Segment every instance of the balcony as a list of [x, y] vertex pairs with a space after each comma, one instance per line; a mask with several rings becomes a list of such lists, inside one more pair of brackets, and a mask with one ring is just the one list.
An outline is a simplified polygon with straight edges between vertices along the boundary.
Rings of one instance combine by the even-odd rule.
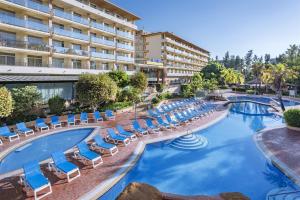
[[75, 22], [85, 25], [89, 25], [89, 23], [88, 19], [86, 19], [82, 17], [77, 16], [70, 13], [66, 12], [56, 9], [54, 9], [54, 15], [58, 17], [62, 18]]
[[26, 0], [6, 0], [12, 3], [16, 4], [32, 9], [42, 12], [47, 13], [49, 13], [50, 9], [49, 9], [48, 5], [40, 4], [42, 3], [37, 3], [36, 1]]
[[53, 30], [54, 33], [60, 35], [73, 38], [87, 41], [89, 40], [89, 36], [84, 34], [79, 33], [68, 30], [63, 29], [54, 27]]
[[66, 54], [81, 56], [89, 56], [89, 52], [82, 50], [78, 50], [70, 48], [60, 47], [53, 47], [53, 49], [55, 53]]
[[123, 56], [117, 56], [117, 60], [121, 61], [130, 62], [134, 62], [134, 58]]
[[93, 42], [105, 45], [114, 47], [115, 46], [115, 42], [110, 40], [107, 40], [105, 39], [92, 36], [91, 38], [91, 42]]
[[32, 29], [44, 32], [49, 32], [49, 28], [48, 25], [41, 23], [36, 22], [28, 20], [25, 20], [21, 18], [15, 17], [17, 16], [12, 16], [1, 13], [0, 14], [0, 23], [3, 23], [20, 27], [29, 28], [27, 29]]
[[106, 26], [103, 24], [96, 22], [91, 22], [91, 26], [94, 28], [99, 29], [103, 31], [109, 32], [110, 33], [115, 34], [115, 29], [111, 27]]
[[133, 40], [134, 39], [134, 35], [130, 34], [130, 33], [118, 30], [117, 31], [117, 35], [128, 38], [129, 39]]
[[113, 54], [109, 54], [98, 52], [91, 52], [91, 56], [97, 58], [107, 59], [114, 60], [115, 59], [115, 55]]
[[21, 66], [38, 67], [49, 67], [49, 65], [47, 64], [43, 64], [40, 59], [32, 60], [30, 60], [30, 63], [26, 62], [23, 61], [25, 60], [17, 60], [15, 56], [5, 55], [0, 55], [0, 65], [15, 66]]
[[134, 47], [130, 45], [119, 43], [117, 43], [117, 47], [119, 48], [128, 50], [133, 51], [134, 49]]
[[15, 40], [3, 39], [0, 38], [0, 46], [7, 47], [16, 48], [32, 50], [37, 51], [45, 51], [49, 52], [50, 50], [49, 46], [47, 44], [43, 43], [30, 43], [26, 41], [19, 41]]

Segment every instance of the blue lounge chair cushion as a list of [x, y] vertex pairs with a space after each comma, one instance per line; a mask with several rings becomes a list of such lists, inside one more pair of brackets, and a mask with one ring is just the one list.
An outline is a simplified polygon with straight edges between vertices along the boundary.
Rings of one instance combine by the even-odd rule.
[[26, 177], [26, 181], [30, 186], [33, 189], [37, 189], [49, 183], [47, 179], [41, 174], [37, 174], [30, 176]]
[[6, 126], [2, 127], [0, 129], [0, 135], [4, 137], [7, 137], [14, 136], [17, 134], [15, 133], [10, 131], [8, 127]]
[[59, 117], [57, 116], [52, 116], [51, 119], [51, 124], [55, 125], [60, 124]]
[[116, 140], [123, 141], [127, 139], [128, 138], [115, 134], [115, 133], [113, 129], [109, 128], [108, 131], [109, 136], [113, 139]]
[[24, 165], [23, 167], [25, 175], [25, 181], [29, 184], [32, 189], [37, 189], [49, 183], [49, 182], [44, 176], [40, 170], [40, 168], [38, 162], [34, 161]]
[[37, 119], [36, 122], [36, 126], [41, 128], [42, 127], [48, 127], [47, 124], [45, 124], [44, 120], [40, 118], [41, 119]]
[[94, 139], [94, 140], [98, 146], [103, 148], [106, 149], [110, 149], [114, 147], [115, 147], [115, 145], [108, 143], [107, 143], [103, 140], [104, 139], [99, 136], [95, 136]]
[[121, 135], [124, 135], [129, 137], [133, 135], [134, 134], [123, 129], [124, 128], [120, 125], [117, 125], [116, 127], [118, 131]]
[[89, 160], [92, 160], [99, 157], [100, 155], [92, 151], [87, 151], [89, 152], [80, 152], [80, 156], [81, 155]]
[[28, 132], [33, 130], [31, 129], [26, 127], [25, 123], [23, 122], [21, 123], [16, 124], [18, 130], [22, 132]]
[[114, 117], [114, 115], [112, 111], [110, 110], [106, 110], [105, 113], [106, 116], [109, 117]]
[[95, 111], [94, 114], [94, 116], [96, 120], [103, 119], [99, 111]]
[[72, 163], [67, 161], [68, 162], [64, 162], [56, 165], [57, 168], [62, 171], [66, 173], [67, 173], [73, 170], [78, 168], [77, 166]]

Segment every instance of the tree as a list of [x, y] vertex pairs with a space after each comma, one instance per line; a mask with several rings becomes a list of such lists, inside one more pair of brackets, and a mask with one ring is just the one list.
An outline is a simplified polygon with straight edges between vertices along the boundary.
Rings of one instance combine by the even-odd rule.
[[213, 79], [208, 79], [204, 80], [203, 84], [203, 88], [206, 90], [208, 90], [212, 91], [218, 89], [218, 81], [216, 79], [212, 78]]
[[229, 67], [230, 66], [229, 63], [230, 56], [228, 50], [225, 54], [225, 55], [223, 59], [223, 64], [225, 67]]
[[259, 83], [259, 88], [261, 88], [261, 78], [264, 67], [264, 64], [260, 62], [256, 62], [258, 63], [254, 63], [252, 66], [252, 72], [255, 79], [255, 83], [256, 95], [258, 91], [257, 92], [258, 88], [258, 81]]
[[200, 73], [195, 73], [192, 78], [191, 81], [190, 85], [191, 89], [194, 94], [199, 90], [203, 88], [203, 81], [202, 74]]
[[141, 72], [139, 72], [135, 74], [131, 77], [130, 83], [133, 87], [139, 89], [142, 93], [146, 90], [148, 83], [148, 82], [147, 78], [145, 74]]
[[239, 72], [231, 68], [226, 69], [226, 68], [221, 71], [221, 76], [224, 80], [224, 83], [227, 84], [243, 84], [244, 82], [244, 78], [243, 74], [242, 74]]
[[210, 79], [214, 79], [218, 80], [218, 85], [222, 85], [223, 84], [221, 76], [221, 72], [224, 67], [221, 63], [217, 62], [210, 62], [201, 70], [204, 79], [206, 80]]
[[13, 110], [13, 100], [10, 91], [5, 87], [0, 87], [0, 118], [8, 117], [12, 112]]
[[253, 50], [249, 50], [246, 55], [245, 58], [245, 66], [246, 68], [244, 70], [244, 76], [246, 77], [247, 74], [251, 67], [253, 60], [252, 62]]
[[41, 94], [36, 86], [24, 86], [26, 87], [17, 88], [13, 88], [11, 91], [12, 96], [14, 104], [14, 110], [12, 114], [12, 116], [16, 119], [18, 119], [24, 121], [28, 118], [27, 117], [36, 113], [34, 113], [41, 103], [42, 99], [41, 98]]
[[48, 103], [50, 111], [52, 114], [61, 115], [65, 108], [65, 100], [59, 96], [55, 96], [51, 98], [48, 101]]
[[280, 104], [282, 110], [285, 111], [285, 107], [283, 103], [282, 96], [283, 89], [285, 86], [286, 82], [290, 79], [294, 79], [298, 76], [295, 71], [287, 67], [285, 64], [280, 63], [275, 65], [269, 65], [271, 66], [264, 70], [263, 71], [263, 78], [264, 82], [268, 83], [272, 85], [272, 88], [276, 93], [279, 100]]
[[264, 58], [265, 62], [265, 64], [270, 64], [271, 58], [270, 54], [265, 54]]
[[77, 97], [78, 101], [84, 106], [88, 106], [95, 110], [99, 105], [104, 104], [110, 101], [114, 101], [116, 98], [117, 93], [118, 89], [117, 84], [106, 74], [92, 75], [94, 74], [83, 74], [85, 75], [81, 75], [76, 85], [76, 89]]
[[129, 77], [125, 71], [119, 70], [114, 70], [108, 73], [108, 74], [111, 79], [115, 81], [118, 86], [118, 87], [122, 88], [128, 86], [129, 84]]

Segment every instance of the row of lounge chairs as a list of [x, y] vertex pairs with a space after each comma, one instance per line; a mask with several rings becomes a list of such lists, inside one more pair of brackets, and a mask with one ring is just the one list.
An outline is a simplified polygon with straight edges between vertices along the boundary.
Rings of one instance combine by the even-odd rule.
[[[34, 134], [35, 133], [33, 129], [27, 127], [25, 123], [21, 121], [21, 123], [16, 124], [16, 128], [15, 131], [11, 131], [7, 126], [1, 127], [0, 128], [0, 145], [4, 144], [3, 143], [1, 139], [8, 139], [10, 143], [11, 142], [20, 139], [19, 135], [23, 135], [26, 137]], [[66, 126], [77, 125], [75, 124], [79, 122], [78, 121], [82, 124], [87, 124], [91, 119], [95, 122], [99, 122], [104, 120], [99, 111], [95, 111], [93, 114], [93, 118], [88, 118], [88, 114], [86, 112], [82, 112], [79, 119], [76, 119], [74, 114], [70, 114], [67, 116], [67, 120], [64, 122], [68, 125]], [[46, 124], [45, 119], [41, 118], [38, 118], [35, 122], [35, 129], [38, 130], [43, 131], [48, 130], [51, 128], [55, 129], [56, 128], [62, 127], [63, 123], [63, 121], [61, 121], [59, 116], [51, 116], [50, 119], [50, 126]], [[112, 110], [106, 110], [104, 115], [105, 119], [110, 120], [115, 120], [115, 116]]]
[[[213, 111], [214, 107], [213, 105], [201, 103], [201, 104], [194, 100], [189, 100], [179, 104], [176, 109], [172, 109], [172, 112], [155, 112], [155, 118], [152, 114], [150, 118], [144, 119], [144, 126], [141, 126], [137, 120], [132, 121], [131, 127], [132, 127], [131, 131], [125, 130], [122, 125], [118, 125], [114, 128], [107, 128], [106, 131], [107, 132], [106, 137], [102, 138], [100, 135], [96, 135], [91, 142], [82, 142], [78, 144], [76, 149], [73, 153], [73, 158], [81, 160], [85, 163], [91, 163], [94, 169], [95, 168], [103, 163], [101, 154], [106, 153], [110, 154], [112, 156], [119, 152], [117, 145], [120, 144], [127, 146], [132, 141], [137, 140], [137, 136], [140, 136], [152, 133], [156, 133], [163, 129], [175, 128], [182, 123], [187, 123], [190, 121], [206, 115]], [[31, 162], [23, 166], [24, 173], [21, 177], [21, 182], [27, 187], [33, 190], [35, 199], [39, 199], [52, 193], [51, 183], [49, 181], [43, 174], [40, 169], [38, 162]], [[80, 176], [80, 168], [71, 162], [69, 162], [63, 152], [56, 152], [52, 154], [52, 162], [48, 162], [48, 169], [57, 173], [58, 174], [66, 175], [68, 183]], [[48, 193], [43, 192], [39, 197], [38, 193], [42, 190], [48, 189]], [[192, 103], [195, 107], [189, 107]], [[155, 119], [156, 123], [153, 123]]]

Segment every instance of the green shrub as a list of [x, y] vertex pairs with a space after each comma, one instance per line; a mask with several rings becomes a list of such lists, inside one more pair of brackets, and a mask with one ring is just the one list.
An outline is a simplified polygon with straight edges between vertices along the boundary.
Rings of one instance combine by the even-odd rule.
[[33, 118], [33, 119], [38, 115], [39, 115], [41, 110], [40, 107], [42, 99], [41, 100], [41, 95], [36, 86], [24, 86], [26, 87], [14, 88], [11, 90], [11, 94], [14, 102], [14, 110], [11, 117], [17, 121], [26, 121]]
[[290, 109], [292, 110], [285, 111], [284, 114], [284, 118], [286, 122], [289, 126], [296, 127], [300, 127], [300, 109]]
[[255, 94], [255, 90], [250, 89], [245, 91], [247, 92], [245, 93], [250, 94]]
[[133, 103], [131, 102], [113, 102], [115, 103], [111, 103], [104, 106], [100, 108], [100, 111], [104, 111], [109, 109], [110, 110], [116, 111], [119, 110], [126, 108], [127, 108], [133, 105]]
[[11, 94], [7, 88], [5, 87], [0, 87], [0, 118], [6, 117], [8, 116], [12, 113], [13, 109], [13, 100]]
[[156, 85], [156, 91], [160, 93], [163, 92], [163, 91], [165, 87], [165, 85], [161, 83], [157, 84]]
[[62, 113], [65, 109], [65, 100], [59, 96], [55, 96], [51, 98], [48, 101], [48, 103], [50, 111], [52, 114], [61, 115]]
[[148, 85], [148, 82], [147, 77], [143, 72], [139, 72], [135, 74], [131, 77], [130, 82], [131, 86], [132, 86], [137, 89], [143, 92], [145, 91]]
[[162, 100], [157, 97], [153, 97], [155, 98], [152, 98], [151, 103], [155, 105], [156, 104], [157, 104]]
[[246, 89], [244, 88], [234, 88], [233, 90], [237, 92], [246, 92]]

